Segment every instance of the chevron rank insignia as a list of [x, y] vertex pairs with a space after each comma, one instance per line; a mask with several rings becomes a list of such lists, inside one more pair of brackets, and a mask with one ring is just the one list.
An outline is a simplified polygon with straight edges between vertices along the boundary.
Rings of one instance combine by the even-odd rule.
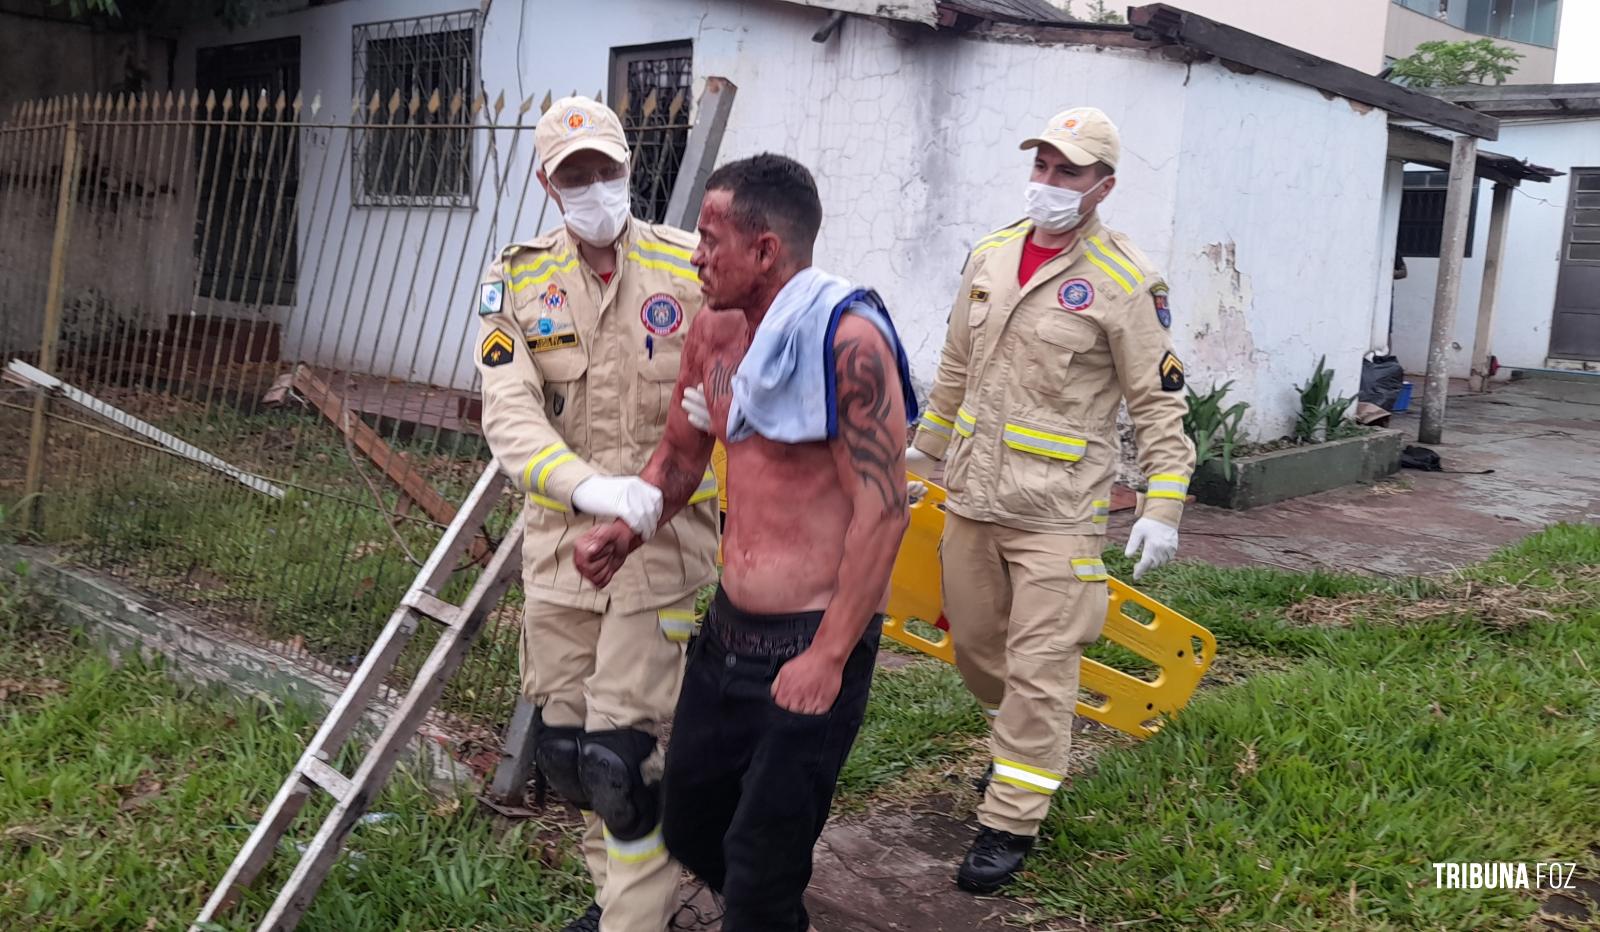
[[480, 353], [483, 364], [487, 367], [495, 367], [509, 363], [514, 357], [514, 341], [502, 331], [496, 329], [486, 336], [481, 345]]
[[1181, 391], [1185, 387], [1184, 370], [1182, 362], [1172, 351], [1167, 350], [1161, 358], [1158, 365], [1161, 387], [1163, 391], [1174, 392]]

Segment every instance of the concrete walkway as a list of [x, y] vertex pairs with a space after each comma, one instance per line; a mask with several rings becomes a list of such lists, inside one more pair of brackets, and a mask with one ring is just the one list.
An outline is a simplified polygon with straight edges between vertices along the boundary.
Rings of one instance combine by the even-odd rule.
[[[1185, 517], [1180, 559], [1232, 566], [1264, 565], [1299, 571], [1324, 569], [1394, 576], [1434, 574], [1482, 560], [1502, 547], [1556, 522], [1600, 522], [1600, 377], [1575, 376], [1571, 379], [1533, 378], [1502, 385], [1487, 395], [1452, 395], [1447, 404], [1445, 442], [1434, 446], [1446, 470], [1494, 470], [1491, 474], [1427, 473], [1408, 469], [1378, 486], [1349, 487], [1242, 512], [1192, 505]], [[1414, 410], [1392, 422], [1414, 442], [1419, 421]], [[1124, 540], [1131, 515], [1113, 515], [1113, 540]]]

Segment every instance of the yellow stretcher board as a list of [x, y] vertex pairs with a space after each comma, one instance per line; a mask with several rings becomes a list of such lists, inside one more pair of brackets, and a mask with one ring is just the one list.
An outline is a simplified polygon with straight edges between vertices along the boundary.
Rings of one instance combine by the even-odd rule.
[[[1080, 687], [1098, 697], [1095, 702], [1077, 701], [1076, 713], [1136, 737], [1147, 737], [1160, 728], [1164, 718], [1175, 714], [1186, 705], [1214, 657], [1217, 643], [1209, 630], [1133, 588], [1112, 577], [1103, 638], [1150, 661], [1160, 670], [1154, 679], [1144, 679], [1086, 657], [1080, 663]], [[938, 549], [944, 523], [945, 490], [929, 482], [926, 495], [911, 508], [911, 519], [892, 572], [890, 596], [883, 631], [886, 636], [947, 663], [955, 663], [954, 644], [942, 614], [941, 571]], [[726, 511], [725, 452], [719, 443], [712, 457], [718, 479], [721, 507]], [[1131, 604], [1141, 607], [1154, 617], [1142, 622], [1124, 609]], [[914, 620], [928, 622], [914, 631], [907, 626]], [[919, 632], [932, 629], [934, 637]]]

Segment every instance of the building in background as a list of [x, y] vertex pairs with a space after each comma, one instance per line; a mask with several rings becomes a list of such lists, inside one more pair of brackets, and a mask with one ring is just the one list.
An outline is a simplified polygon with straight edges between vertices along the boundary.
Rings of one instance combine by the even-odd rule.
[[1389, 60], [1406, 57], [1421, 43], [1431, 41], [1466, 41], [1487, 37], [1522, 54], [1516, 70], [1506, 83], [1543, 84], [1554, 80], [1562, 0], [1392, 0], [1388, 16], [1384, 53]]
[[[1073, 23], [1041, 0], [614, 0], [592, 5], [527, 0], [465, 10], [452, 0], [350, 0], [288, 5], [244, 30], [202, 25], [183, 30], [176, 49], [175, 84], [250, 104], [252, 119], [303, 124], [284, 132], [199, 134], [202, 169], [176, 187], [127, 186], [120, 166], [99, 164], [100, 189], [144, 191], [135, 227], [123, 210], [88, 247], [130, 273], [107, 280], [94, 265], [67, 271], [67, 304], [115, 305], [155, 326], [173, 316], [197, 317], [218, 333], [265, 327], [281, 359], [468, 392], [476, 379], [468, 348], [477, 271], [494, 247], [531, 238], [560, 221], [533, 186], [534, 148], [513, 134], [465, 125], [451, 99], [505, 95], [501, 127], [550, 94], [601, 93], [634, 128], [657, 120], [632, 191], [638, 212], [659, 217], [708, 75], [725, 77], [739, 87], [718, 160], [777, 150], [814, 170], [825, 209], [818, 264], [879, 289], [892, 309], [920, 384], [932, 380], [964, 258], [981, 237], [1020, 218], [1030, 158], [1016, 143], [1067, 105], [1096, 104], [1122, 127], [1123, 157], [1104, 220], [1136, 241], [1170, 283], [1174, 340], [1199, 391], [1231, 381], [1251, 436], [1270, 440], [1289, 432], [1299, 407], [1296, 391], [1325, 356], [1342, 395], [1355, 394], [1364, 354], [1387, 345], [1394, 233], [1384, 234], [1391, 117], [1487, 136], [1494, 121], [1278, 43], [1159, 5], [1132, 9], [1137, 26]], [[299, 92], [308, 106], [304, 115], [272, 109]], [[48, 213], [31, 236], [48, 245]], [[183, 222], [202, 207], [209, 223]], [[1381, 63], [1376, 37], [1365, 60]]]
[[[1563, 173], [1549, 182], [1520, 190], [1512, 197], [1495, 314], [1487, 348], [1507, 375], [1511, 369], [1562, 368], [1600, 370], [1600, 85], [1511, 85], [1495, 88], [1468, 88], [1440, 91], [1441, 96], [1501, 120], [1496, 149]], [[1425, 370], [1439, 258], [1439, 232], [1443, 211], [1442, 171], [1410, 164], [1400, 199], [1398, 249], [1408, 268], [1408, 276], [1395, 284], [1393, 350], [1409, 372]], [[1491, 190], [1481, 182], [1474, 197], [1473, 218], [1454, 333], [1448, 349], [1451, 377], [1468, 376], [1488, 242]]]
[[1547, 83], [1553, 81], [1563, 0], [1293, 0], [1175, 0], [1173, 5], [1374, 75], [1390, 61], [1408, 56], [1424, 41], [1469, 41], [1486, 36], [1523, 54], [1507, 83]]

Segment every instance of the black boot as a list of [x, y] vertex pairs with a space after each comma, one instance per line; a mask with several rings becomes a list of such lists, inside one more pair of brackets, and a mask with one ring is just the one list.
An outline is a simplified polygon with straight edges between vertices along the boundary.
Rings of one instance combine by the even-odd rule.
[[599, 932], [602, 909], [593, 901], [584, 913], [563, 928], [562, 932]]
[[982, 826], [978, 835], [965, 856], [957, 875], [957, 883], [960, 888], [974, 893], [985, 894], [993, 893], [1012, 880], [1021, 867], [1034, 842], [1034, 837], [1017, 835]]

